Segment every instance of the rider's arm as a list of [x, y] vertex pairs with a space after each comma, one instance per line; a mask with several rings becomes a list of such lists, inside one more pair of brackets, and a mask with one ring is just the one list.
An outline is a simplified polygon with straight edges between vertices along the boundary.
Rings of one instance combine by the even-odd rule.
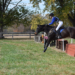
[[53, 16], [51, 23], [49, 23], [49, 25], [53, 24], [56, 20], [55, 16], [54, 18]]

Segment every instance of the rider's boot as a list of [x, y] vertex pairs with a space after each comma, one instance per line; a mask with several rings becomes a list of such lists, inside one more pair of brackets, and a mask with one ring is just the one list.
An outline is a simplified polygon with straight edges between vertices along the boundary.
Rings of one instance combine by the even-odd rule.
[[60, 31], [58, 31], [60, 30], [56, 31], [56, 39], [61, 39], [62, 37]]

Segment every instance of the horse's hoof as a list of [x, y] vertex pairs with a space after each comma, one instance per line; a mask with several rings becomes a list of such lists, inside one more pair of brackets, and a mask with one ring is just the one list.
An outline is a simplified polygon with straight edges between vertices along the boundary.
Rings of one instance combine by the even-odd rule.
[[44, 50], [43, 52], [45, 52]]
[[45, 52], [46, 52], [46, 50], [42, 51]]
[[46, 47], [44, 50], [44, 53], [47, 49]]

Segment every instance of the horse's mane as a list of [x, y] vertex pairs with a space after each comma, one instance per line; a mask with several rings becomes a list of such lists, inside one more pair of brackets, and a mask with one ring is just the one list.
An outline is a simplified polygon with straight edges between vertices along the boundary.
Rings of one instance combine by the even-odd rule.
[[40, 26], [44, 26], [42, 27], [46, 26], [52, 28], [57, 27], [55, 26], [51, 26], [47, 24], [42, 24], [44, 25], [38, 25]]

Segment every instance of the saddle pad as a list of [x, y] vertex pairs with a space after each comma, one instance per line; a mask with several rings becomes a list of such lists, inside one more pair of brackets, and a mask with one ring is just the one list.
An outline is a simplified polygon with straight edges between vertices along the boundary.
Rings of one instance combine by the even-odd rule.
[[64, 29], [61, 29], [60, 32], [61, 33]]

